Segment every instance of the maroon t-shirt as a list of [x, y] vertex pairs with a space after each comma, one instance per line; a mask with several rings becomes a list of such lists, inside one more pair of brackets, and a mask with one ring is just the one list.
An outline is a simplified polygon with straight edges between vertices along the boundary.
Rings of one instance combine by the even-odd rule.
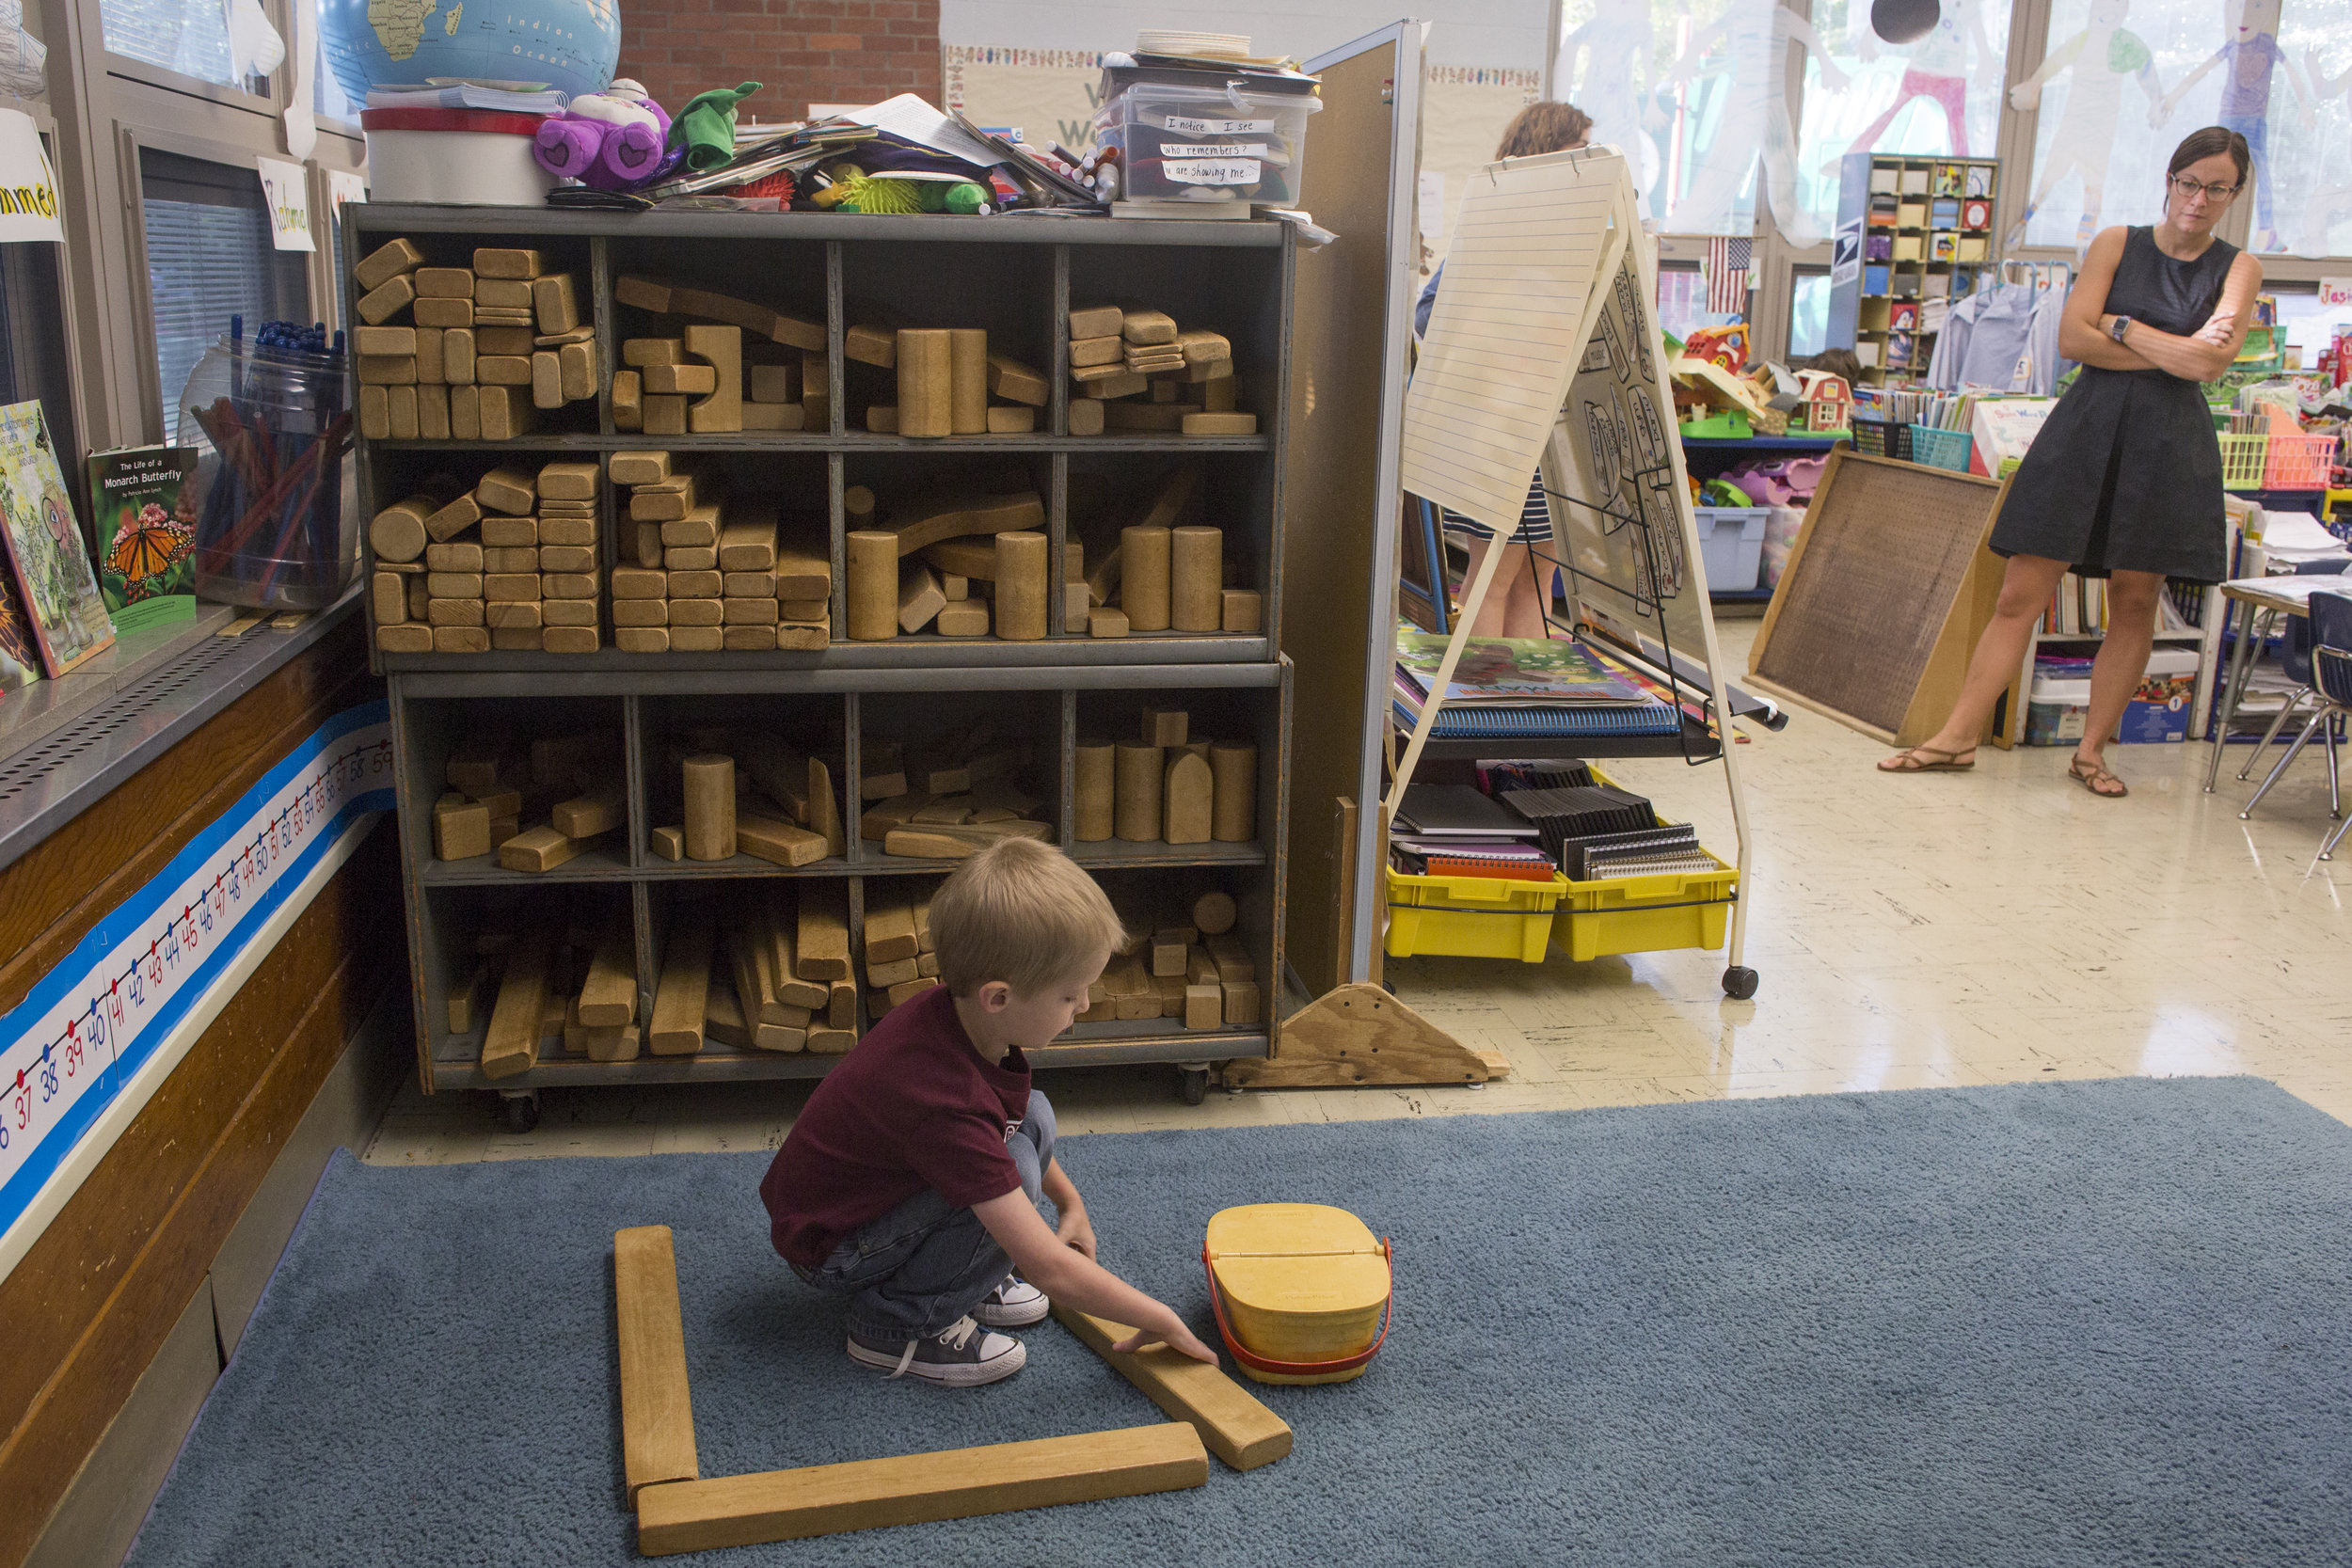
[[977, 1052], [961, 1022], [950, 992], [942, 985], [892, 1010], [818, 1085], [760, 1184], [775, 1248], [786, 1259], [812, 1268], [821, 1265], [846, 1235], [928, 1187], [960, 1209], [998, 1197], [1022, 1186], [1020, 1171], [1004, 1146], [1027, 1114], [1031, 1071], [1017, 1047], [997, 1066]]

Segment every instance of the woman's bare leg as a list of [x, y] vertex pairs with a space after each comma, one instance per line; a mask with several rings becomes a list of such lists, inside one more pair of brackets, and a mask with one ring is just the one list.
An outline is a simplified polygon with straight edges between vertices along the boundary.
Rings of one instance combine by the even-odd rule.
[[2078, 760], [2104, 767], [2103, 754], [2144, 676], [2151, 652], [2164, 578], [2161, 574], [2117, 570], [2107, 581], [2107, 627], [2092, 668], [2090, 700], [2084, 736], [2076, 751]]
[[1529, 546], [1514, 543], [1500, 572], [1511, 571], [1504, 636], [1515, 639], [1542, 640], [1549, 635], [1544, 612], [1552, 569], [1549, 562], [1535, 562], [1532, 570]]
[[1995, 611], [1974, 651], [1958, 702], [1940, 730], [1921, 745], [1937, 752], [1963, 753], [1977, 747], [1997, 700], [2018, 675], [2036, 624], [2047, 607], [2050, 594], [2070, 563], [2048, 558], [2018, 554], [2008, 560]]
[[[1520, 543], [1504, 544], [1485, 600], [1472, 619], [1470, 635], [1483, 638], [1542, 637], [1540, 626], [1533, 632], [1509, 630], [1515, 586], [1529, 576], [1527, 548]], [[1496, 547], [1493, 540], [1471, 537], [1465, 540], [1469, 562], [1462, 585], [1465, 598], [1477, 578], [1487, 551]]]

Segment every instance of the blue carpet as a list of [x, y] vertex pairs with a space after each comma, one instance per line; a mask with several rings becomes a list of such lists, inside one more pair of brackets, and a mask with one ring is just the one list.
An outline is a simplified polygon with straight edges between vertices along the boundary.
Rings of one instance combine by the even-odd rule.
[[[1341, 1203], [1396, 1240], [1400, 1318], [1384, 1354], [1357, 1384], [1263, 1391], [1298, 1433], [1293, 1457], [1246, 1476], [1215, 1465], [1206, 1490], [736, 1550], [727, 1563], [1008, 1565], [1580, 1564], [2002, 1565], [2316, 1564], [2352, 1562], [2352, 1131], [2261, 1080], [2132, 1080], [1066, 1140], [1062, 1158], [1094, 1212], [1105, 1259], [1209, 1328], [1197, 1253], [1207, 1216], [1225, 1205], [1279, 1198]], [[769, 1250], [755, 1188], [766, 1157], [732, 1154], [373, 1169], [338, 1156], [129, 1558], [135, 1568], [486, 1564], [564, 1568], [638, 1561], [620, 1494], [609, 1239], [616, 1227], [660, 1221], [675, 1227], [702, 1473], [709, 1476], [1134, 1425], [1157, 1412], [1054, 1325], [1029, 1331], [1030, 1366], [1004, 1386], [961, 1394], [873, 1380], [843, 1357], [838, 1309], [802, 1286]]]

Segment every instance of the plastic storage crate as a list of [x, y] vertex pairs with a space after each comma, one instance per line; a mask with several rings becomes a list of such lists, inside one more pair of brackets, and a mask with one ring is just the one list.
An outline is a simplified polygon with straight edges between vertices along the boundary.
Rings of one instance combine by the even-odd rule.
[[1309, 96], [1247, 92], [1237, 84], [1219, 87], [1138, 81], [1118, 93], [1094, 118], [1100, 146], [1120, 149], [1123, 194], [1130, 199], [1182, 200], [1240, 200], [1281, 207], [1295, 206], [1301, 185], [1309, 118], [1323, 107], [1320, 99]]
[[1612, 955], [1676, 949], [1715, 949], [1723, 947], [1738, 873], [1729, 863], [1702, 849], [1718, 869], [1708, 872], [1669, 873], [1568, 882], [1552, 918], [1551, 940], [1572, 958], [1582, 961]]
[[1850, 421], [1855, 450], [1864, 454], [1907, 460], [1912, 457], [1911, 426], [1899, 422], [1877, 420], [1856, 415]]
[[1571, 884], [1557, 873], [1549, 882], [1481, 877], [1413, 876], [1391, 868], [1386, 871], [1389, 926], [1383, 950], [1391, 957], [1451, 956], [1513, 958], [1541, 964], [1555, 929], [1555, 908]]
[[1769, 507], [1696, 507], [1693, 511], [1708, 586], [1711, 593], [1751, 592], [1759, 585], [1765, 530], [1773, 510]]
[[1968, 471], [1974, 438], [1969, 432], [1938, 428], [1915, 424], [1910, 427], [1911, 458], [1919, 464], [1960, 472]]
[[2217, 436], [2221, 456], [2224, 487], [2231, 490], [2256, 490], [2264, 487], [2269, 436], [2265, 432], [2222, 433]]
[[2337, 451], [2338, 437], [2332, 433], [2292, 435], [2274, 433], [2268, 435], [2262, 487], [2272, 490], [2326, 490]]

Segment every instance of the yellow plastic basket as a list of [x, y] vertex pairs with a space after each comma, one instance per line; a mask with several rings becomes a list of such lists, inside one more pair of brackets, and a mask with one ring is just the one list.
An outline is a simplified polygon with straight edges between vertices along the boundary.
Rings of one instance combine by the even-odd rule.
[[1529, 963], [1543, 963], [1554, 928], [1554, 909], [1571, 884], [1561, 875], [1544, 882], [1480, 877], [1416, 876], [1386, 870], [1389, 926], [1383, 950], [1391, 957], [1447, 956], [1515, 958]]
[[1737, 873], [1729, 863], [1702, 849], [1718, 869], [1711, 872], [1673, 873], [1567, 882], [1552, 921], [1551, 940], [1573, 959], [1583, 961], [1609, 955], [1691, 948], [1712, 949], [1723, 947]]
[[2252, 490], [2263, 488], [2269, 436], [2266, 432], [2223, 433], [2217, 436], [2220, 450], [2225, 490]]

